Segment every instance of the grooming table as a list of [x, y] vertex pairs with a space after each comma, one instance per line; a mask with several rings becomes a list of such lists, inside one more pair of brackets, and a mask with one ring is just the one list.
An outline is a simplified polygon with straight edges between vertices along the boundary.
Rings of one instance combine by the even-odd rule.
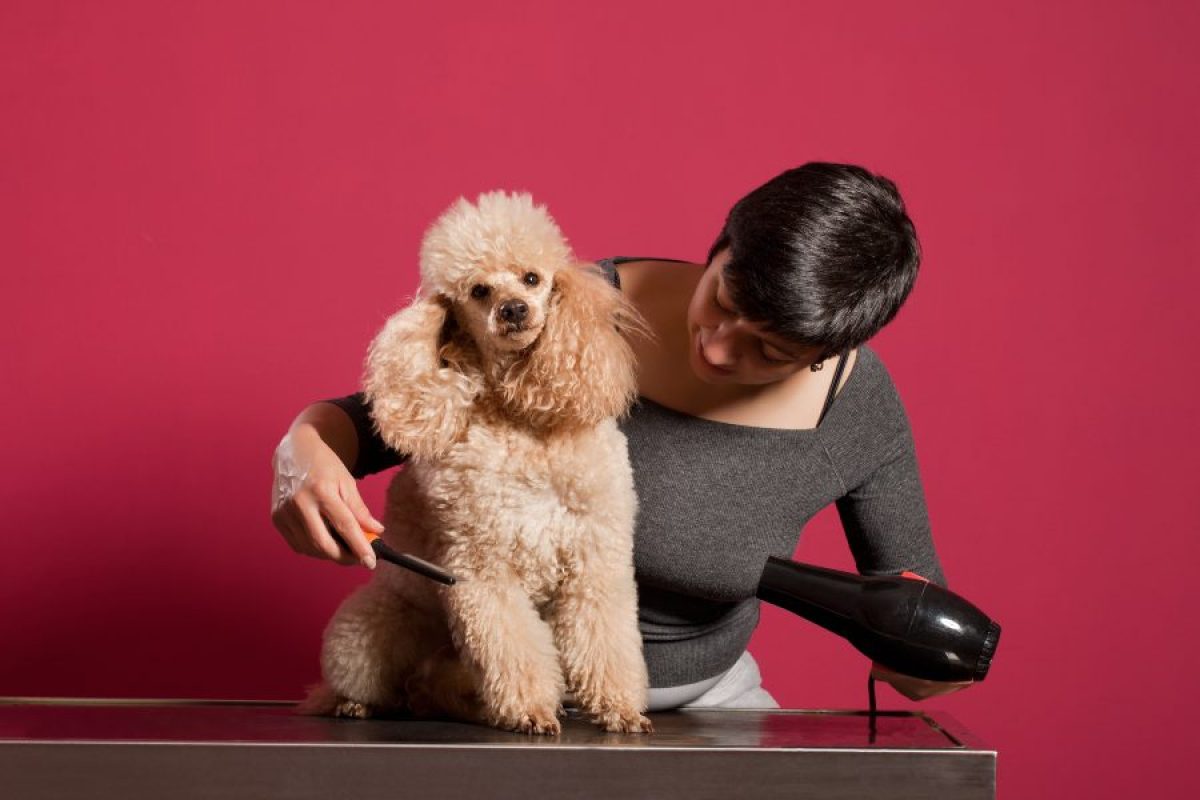
[[519, 797], [580, 798], [644, 797], [659, 800], [711, 798], [994, 798], [996, 756], [945, 713], [878, 712], [873, 735], [867, 711], [683, 710], [650, 714], [657, 732], [645, 736], [603, 733], [572, 709], [558, 737], [525, 736], [467, 724], [397, 718], [361, 720], [293, 716], [291, 703], [207, 700], [100, 700], [0, 697], [0, 796], [16, 798], [222, 798], [355, 798], [455, 798]]

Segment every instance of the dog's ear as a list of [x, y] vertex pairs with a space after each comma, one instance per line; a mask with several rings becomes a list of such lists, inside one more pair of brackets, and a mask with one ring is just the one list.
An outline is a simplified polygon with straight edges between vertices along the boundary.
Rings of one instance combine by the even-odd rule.
[[388, 447], [419, 459], [434, 457], [442, 453], [459, 438], [466, 426], [470, 408], [482, 385], [478, 372], [471, 367], [454, 332], [455, 324], [448, 300], [440, 296], [416, 298], [412, 304], [390, 317], [369, 346], [363, 378], [364, 392], [370, 404], [375, 425]]
[[647, 325], [627, 299], [590, 265], [565, 265], [555, 272], [546, 325], [526, 357], [512, 365], [501, 384], [506, 406], [548, 428], [560, 425], [592, 426], [609, 417], [625, 414], [637, 394], [636, 362], [627, 337], [632, 334], [648, 335]]

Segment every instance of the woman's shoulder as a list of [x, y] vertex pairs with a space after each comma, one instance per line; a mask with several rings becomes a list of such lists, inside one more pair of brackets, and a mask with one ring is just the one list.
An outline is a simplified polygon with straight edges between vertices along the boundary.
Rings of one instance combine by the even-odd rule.
[[899, 452], [912, 446], [912, 432], [904, 404], [883, 359], [875, 349], [865, 345], [859, 345], [856, 369], [846, 387], [856, 381], [851, 392], [843, 391], [833, 404], [825, 421], [819, 428], [823, 444], [845, 483], [849, 486], [856, 486]]
[[887, 396], [896, 390], [889, 370], [879, 352], [869, 344], [863, 343], [856, 348], [856, 357], [851, 377], [858, 376], [861, 389], [865, 389], [865, 394], [877, 400]]
[[886, 447], [909, 428], [905, 408], [887, 365], [876, 349], [865, 343], [858, 346], [854, 368], [831, 408], [826, 423], [820, 426], [827, 438], [836, 438], [853, 447], [862, 447], [868, 443], [883, 443]]
[[685, 260], [659, 257], [621, 256], [613, 256], [599, 259], [595, 261], [614, 285], [628, 295], [638, 296], [644, 293], [656, 294], [678, 288], [677, 285], [685, 285], [689, 275], [687, 267], [697, 268], [701, 266]]

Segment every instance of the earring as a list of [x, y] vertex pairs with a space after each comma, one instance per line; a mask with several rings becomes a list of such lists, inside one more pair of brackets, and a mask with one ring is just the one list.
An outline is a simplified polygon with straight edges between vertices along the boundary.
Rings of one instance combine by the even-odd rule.
[[822, 370], [824, 362], [817, 362], [810, 365], [810, 370], [814, 372]]

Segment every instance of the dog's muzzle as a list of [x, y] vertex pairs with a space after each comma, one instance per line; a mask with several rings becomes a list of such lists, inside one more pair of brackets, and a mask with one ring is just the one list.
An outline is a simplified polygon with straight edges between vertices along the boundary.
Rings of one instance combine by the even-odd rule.
[[498, 316], [504, 327], [504, 332], [508, 334], [522, 332], [526, 327], [526, 320], [528, 316], [528, 307], [525, 302], [518, 300], [509, 300], [499, 305]]

